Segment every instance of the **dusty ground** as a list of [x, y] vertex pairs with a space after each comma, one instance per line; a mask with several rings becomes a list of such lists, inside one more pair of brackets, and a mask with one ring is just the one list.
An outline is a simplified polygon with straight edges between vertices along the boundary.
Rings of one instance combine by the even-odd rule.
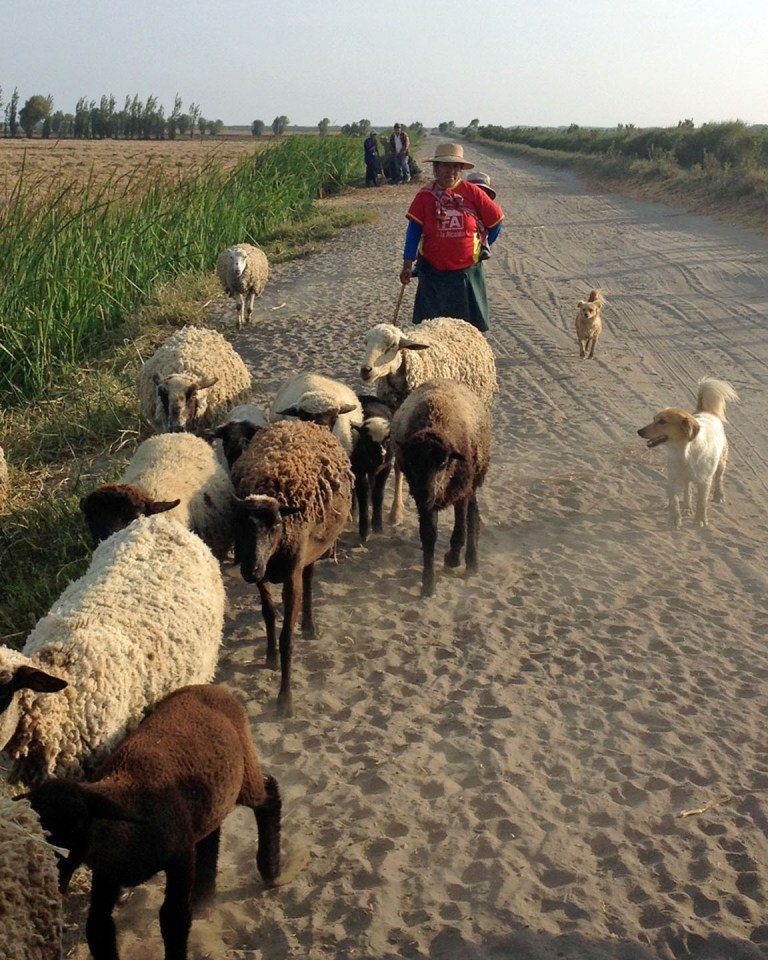
[[[432, 601], [418, 599], [420, 556], [413, 507], [404, 525], [360, 548], [352, 529], [343, 538], [344, 561], [320, 564], [316, 578], [321, 639], [295, 644], [295, 718], [281, 722], [273, 712], [278, 676], [263, 669], [264, 630], [252, 590], [228, 573], [231, 609], [219, 676], [247, 701], [258, 749], [283, 788], [286, 859], [301, 871], [287, 885], [265, 893], [255, 876], [255, 828], [248, 810], [235, 813], [227, 824], [217, 901], [193, 924], [191, 956], [232, 960], [370, 958], [629, 960], [768, 957], [768, 927], [764, 907], [768, 881], [768, 751], [765, 744], [766, 678], [766, 375], [767, 240], [671, 208], [587, 192], [573, 175], [475, 151], [498, 189], [508, 220], [487, 269], [502, 393], [496, 410], [493, 464], [482, 497], [481, 575], [471, 581], [445, 574]], [[370, 322], [389, 320], [396, 295], [404, 211], [412, 186], [363, 194], [382, 213], [378, 223], [343, 233], [310, 259], [280, 267], [258, 308], [258, 323], [236, 340], [266, 399], [286, 376], [309, 367], [357, 383], [361, 335]], [[661, 470], [663, 451], [648, 451], [634, 432], [667, 403], [691, 407], [695, 381], [705, 374], [729, 379], [743, 397], [729, 412], [732, 452], [725, 507], [712, 507], [710, 529], [667, 530]], [[134, 892], [118, 914], [125, 960], [160, 956], [157, 912], [162, 887], [158, 883]], [[574, 303], [596, 284], [607, 293], [606, 326], [595, 361], [580, 362], [573, 332]], [[735, 801], [703, 815], [679, 820], [677, 813], [728, 793]], [[80, 923], [82, 898], [75, 897], [70, 917]]]

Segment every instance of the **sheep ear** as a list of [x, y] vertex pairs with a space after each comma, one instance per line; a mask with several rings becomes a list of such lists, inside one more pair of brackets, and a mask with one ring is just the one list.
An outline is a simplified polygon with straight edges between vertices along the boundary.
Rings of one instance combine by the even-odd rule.
[[154, 515], [166, 512], [173, 509], [181, 503], [180, 497], [172, 501], [146, 501], [144, 511], [145, 515], [148, 516]]
[[29, 665], [22, 665], [16, 669], [11, 681], [12, 689], [16, 690], [27, 689], [41, 693], [52, 693], [61, 691], [68, 686], [68, 682]]
[[204, 440], [209, 443], [213, 443], [217, 439], [221, 439], [224, 435], [224, 429], [223, 425], [218, 427], [204, 431], [201, 435]]
[[357, 409], [357, 404], [344, 404], [339, 407], [338, 412], [339, 416], [347, 414], [352, 412]]
[[217, 383], [219, 378], [217, 377], [203, 377], [197, 381], [196, 388], [199, 390], [203, 390], [208, 389]]
[[361, 425], [353, 423], [350, 426], [351, 430], [361, 434], [362, 431], [362, 425]]
[[462, 462], [466, 462], [466, 457], [462, 454], [453, 450], [449, 455], [448, 459]]
[[79, 501], [79, 508], [82, 513], [86, 512], [88, 502], [87, 497], [82, 497]]
[[280, 411], [276, 411], [276, 415], [280, 416], [299, 417], [300, 411], [297, 406], [293, 406]]
[[145, 823], [147, 819], [137, 815], [106, 797], [86, 789], [83, 793], [88, 811], [93, 820], [104, 820], [137, 823]]
[[161, 379], [158, 373], [156, 371], [153, 375], [152, 380], [153, 383], [156, 387], [159, 386]]
[[420, 350], [428, 349], [430, 345], [405, 339], [400, 339], [399, 349]]
[[279, 509], [280, 515], [284, 517], [287, 516], [294, 515], [300, 512], [301, 508], [294, 506], [280, 506]]

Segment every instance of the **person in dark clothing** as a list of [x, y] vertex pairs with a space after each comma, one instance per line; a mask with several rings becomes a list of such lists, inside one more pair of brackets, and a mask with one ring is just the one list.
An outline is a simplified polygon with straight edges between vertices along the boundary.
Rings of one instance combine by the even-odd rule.
[[379, 164], [380, 164], [378, 143], [376, 131], [371, 130], [368, 136], [364, 142], [364, 153], [366, 169], [366, 177], [365, 181], [366, 187], [371, 186], [378, 186]]

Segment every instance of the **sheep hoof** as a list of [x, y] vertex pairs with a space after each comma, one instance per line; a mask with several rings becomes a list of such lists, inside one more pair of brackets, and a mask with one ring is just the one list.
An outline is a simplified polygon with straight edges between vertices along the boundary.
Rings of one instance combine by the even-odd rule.
[[723, 493], [719, 493], [715, 492], [712, 498], [713, 503], [719, 504], [723, 504], [726, 502], [725, 497]]
[[277, 652], [267, 652], [265, 660], [265, 665], [267, 669], [276, 670], [278, 669], [278, 657]]
[[422, 584], [421, 593], [421, 598], [427, 598], [431, 597], [435, 595], [435, 584], [434, 580], [430, 581], [427, 581]]
[[293, 716], [292, 699], [290, 693], [284, 694], [281, 693], [278, 697], [277, 702], [277, 713], [279, 717], [289, 718]]
[[320, 632], [314, 624], [306, 625], [302, 624], [301, 630], [301, 634], [304, 639], [311, 640], [317, 639], [320, 635]]
[[445, 568], [456, 568], [460, 566], [461, 558], [460, 551], [456, 552], [450, 550], [445, 554], [444, 561]]
[[477, 559], [473, 561], [467, 561], [466, 566], [466, 573], [468, 577], [473, 575], [478, 572], [478, 564]]
[[374, 521], [372, 525], [372, 533], [379, 534], [383, 533], [383, 525], [381, 521], [377, 522]]

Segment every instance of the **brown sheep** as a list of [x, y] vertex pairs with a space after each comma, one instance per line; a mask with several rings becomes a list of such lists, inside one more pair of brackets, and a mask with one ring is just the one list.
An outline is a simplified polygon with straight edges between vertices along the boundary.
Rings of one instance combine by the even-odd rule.
[[186, 686], [167, 696], [101, 765], [93, 784], [52, 778], [27, 795], [53, 845], [71, 851], [59, 862], [60, 888], [64, 893], [74, 871], [83, 862], [92, 869], [91, 904], [86, 926], [86, 939], [95, 960], [118, 960], [113, 912], [122, 887], [137, 886], [163, 870], [166, 875], [165, 899], [159, 914], [166, 960], [186, 960], [192, 905], [214, 892], [221, 823], [237, 804], [253, 808], [259, 837], [257, 867], [264, 880], [271, 884], [279, 874], [281, 801], [276, 780], [261, 773], [244, 709], [224, 687], [211, 685]]
[[454, 506], [455, 522], [449, 549], [445, 556], [445, 565], [452, 568], [459, 567], [462, 549], [466, 541], [466, 569], [469, 574], [476, 572], [478, 564], [479, 515], [476, 496], [477, 490], [483, 483], [489, 466], [491, 437], [490, 416], [485, 404], [466, 386], [451, 380], [432, 380], [414, 390], [396, 412], [392, 422], [391, 437], [396, 461], [406, 478], [418, 509], [420, 535], [423, 552], [422, 597], [432, 596], [435, 591], [434, 552], [437, 535], [437, 512], [449, 506]]
[[279, 640], [281, 680], [277, 709], [290, 714], [292, 640], [300, 604], [302, 608], [302, 634], [311, 637], [315, 635], [312, 607], [312, 577], [314, 563], [333, 548], [350, 514], [353, 479], [349, 460], [337, 439], [325, 428], [311, 422], [291, 421], [271, 424], [260, 431], [233, 466], [232, 479], [238, 499], [235, 523], [235, 547], [243, 579], [258, 586], [267, 633], [267, 665], [275, 669], [277, 664], [274, 606], [268, 583], [283, 583], [284, 620]]

